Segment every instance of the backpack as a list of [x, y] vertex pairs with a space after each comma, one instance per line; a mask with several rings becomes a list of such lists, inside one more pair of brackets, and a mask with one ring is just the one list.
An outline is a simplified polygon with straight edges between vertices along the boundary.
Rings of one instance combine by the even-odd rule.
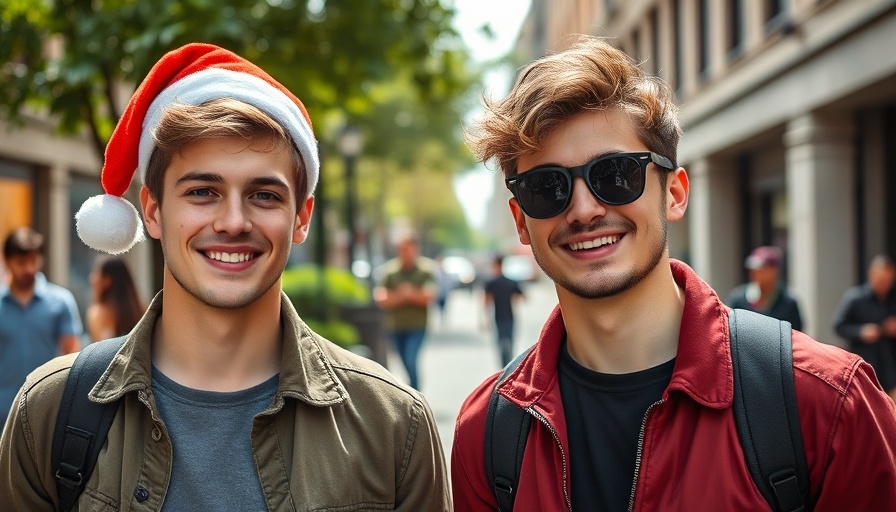
[[[733, 407], [738, 433], [747, 463], [754, 481], [774, 512], [811, 511], [808, 471], [797, 410], [792, 364], [791, 324], [750, 311], [733, 309], [729, 318], [731, 347], [734, 372], [734, 398]], [[493, 488], [501, 512], [512, 511], [532, 415], [497, 393], [498, 386], [513, 372], [528, 353], [529, 349], [507, 365], [497, 380], [489, 401], [485, 430], [484, 458], [487, 477]]]
[[67, 379], [56, 420], [52, 450], [52, 462], [59, 499], [58, 510], [68, 512], [74, 507], [95, 467], [99, 454], [118, 409], [118, 401], [102, 404], [89, 401], [88, 394], [108, 367], [124, 340], [124, 336], [89, 344], [76, 357]]

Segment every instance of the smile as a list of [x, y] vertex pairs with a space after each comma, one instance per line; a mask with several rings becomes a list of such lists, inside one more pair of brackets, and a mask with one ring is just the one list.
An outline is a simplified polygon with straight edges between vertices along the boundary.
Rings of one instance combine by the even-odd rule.
[[234, 263], [248, 261], [254, 257], [253, 253], [230, 253], [214, 251], [209, 251], [204, 254], [210, 259], [227, 263]]
[[614, 244], [619, 241], [619, 237], [614, 235], [615, 236], [606, 236], [593, 239], [574, 243], [568, 245], [569, 248], [574, 251], [598, 248], [608, 245]]

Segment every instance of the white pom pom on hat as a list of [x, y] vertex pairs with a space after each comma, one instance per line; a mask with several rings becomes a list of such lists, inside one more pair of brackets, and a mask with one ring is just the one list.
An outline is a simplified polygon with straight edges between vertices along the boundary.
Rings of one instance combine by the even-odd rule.
[[[75, 216], [78, 233], [83, 242], [94, 249], [112, 254], [117, 254], [127, 251], [134, 245], [144, 239], [143, 231], [140, 226], [141, 222], [139, 214], [134, 205], [118, 196], [107, 194], [92, 197], [85, 201]], [[88, 225], [90, 229], [81, 229]]]
[[284, 127], [292, 138], [302, 158], [307, 176], [309, 192], [314, 190], [319, 176], [317, 142], [314, 137], [310, 117], [299, 99], [259, 67], [229, 51], [210, 44], [192, 43], [165, 54], [150, 71], [129, 102], [107, 145], [101, 179], [106, 194], [89, 198], [75, 216], [78, 234], [85, 244], [97, 250], [113, 254], [126, 252], [144, 237], [139, 214], [134, 206], [122, 198], [137, 171], [142, 182], [145, 178], [146, 168], [155, 145], [154, 132], [167, 108], [175, 103], [197, 105], [217, 98], [233, 98], [259, 108]]

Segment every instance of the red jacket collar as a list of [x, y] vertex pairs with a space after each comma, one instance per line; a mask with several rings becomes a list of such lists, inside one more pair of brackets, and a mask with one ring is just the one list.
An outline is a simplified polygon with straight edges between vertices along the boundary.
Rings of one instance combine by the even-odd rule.
[[[708, 407], [722, 409], [730, 406], [733, 396], [733, 375], [729, 340], [728, 311], [711, 287], [705, 282], [685, 263], [670, 259], [672, 273], [676, 282], [685, 291], [685, 302], [679, 337], [679, 343], [673, 375], [664, 397], [671, 391], [683, 391], [700, 404]], [[499, 387], [500, 393], [521, 406], [526, 407], [538, 402], [557, 387], [557, 365], [559, 353], [565, 334], [561, 308], [557, 306], [547, 320], [536, 345], [517, 368]]]

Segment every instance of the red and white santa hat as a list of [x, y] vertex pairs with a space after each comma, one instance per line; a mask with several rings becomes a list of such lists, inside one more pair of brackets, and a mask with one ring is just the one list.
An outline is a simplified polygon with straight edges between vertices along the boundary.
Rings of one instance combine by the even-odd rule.
[[154, 133], [165, 111], [174, 104], [198, 105], [218, 98], [233, 98], [257, 107], [285, 128], [292, 138], [303, 160], [310, 190], [314, 191], [319, 175], [317, 143], [313, 133], [310, 117], [299, 99], [259, 67], [229, 51], [210, 44], [192, 43], [167, 53], [154, 66], [131, 98], [107, 145], [101, 179], [105, 194], [88, 198], [75, 216], [78, 234], [85, 244], [97, 250], [113, 254], [125, 252], [144, 238], [140, 217], [135, 207], [123, 198], [137, 170], [142, 183], [155, 144]]

